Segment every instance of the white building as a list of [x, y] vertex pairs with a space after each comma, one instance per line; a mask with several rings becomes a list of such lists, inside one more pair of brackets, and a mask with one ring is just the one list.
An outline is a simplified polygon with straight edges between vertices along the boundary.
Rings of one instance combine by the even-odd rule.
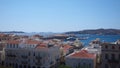
[[66, 65], [71, 67], [74, 68], [95, 68], [96, 66], [96, 54], [91, 54], [89, 53], [85, 50], [80, 50], [82, 51], [77, 51], [67, 56], [65, 60]]
[[89, 45], [89, 46], [82, 48], [85, 50], [86, 50], [90, 53], [96, 54], [96, 68], [100, 68], [101, 60], [101, 47], [102, 41], [101, 43], [100, 39], [96, 38], [98, 39], [96, 39], [92, 41], [91, 42]]
[[120, 68], [120, 41], [118, 41], [114, 43], [103, 43], [102, 46], [102, 55], [101, 62], [102, 60], [101, 68]]
[[5, 49], [5, 66], [12, 66], [14, 68], [50, 68], [55, 67], [56, 64], [60, 57], [60, 52], [59, 48], [60, 48], [59, 46], [51, 45], [50, 45], [46, 43], [34, 40], [11, 40], [13, 41], [8, 41], [7, 45]]
[[97, 40], [93, 40], [90, 44], [89, 46], [83, 48], [83, 49], [88, 51], [89, 53], [93, 53], [99, 55], [101, 55], [101, 47], [102, 41], [101, 43], [99, 39], [95, 39]]

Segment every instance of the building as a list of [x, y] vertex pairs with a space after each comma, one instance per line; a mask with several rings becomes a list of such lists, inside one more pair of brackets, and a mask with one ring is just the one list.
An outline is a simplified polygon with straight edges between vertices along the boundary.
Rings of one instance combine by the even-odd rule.
[[80, 50], [82, 51], [77, 51], [67, 56], [66, 57], [65, 61], [66, 65], [71, 67], [74, 68], [95, 68], [96, 66], [96, 54], [87, 53], [89, 52], [85, 50]]
[[2, 34], [1, 32], [0, 37], [0, 65], [4, 65], [5, 55], [5, 45], [6, 47], [5, 43], [6, 45], [6, 40], [10, 40], [11, 36], [7, 34]]
[[77, 50], [81, 50], [79, 49], [83, 48], [83, 43], [81, 42], [80, 41], [77, 37], [76, 39], [73, 43], [74, 49]]
[[103, 43], [102, 46], [102, 55], [101, 62], [102, 60], [101, 68], [120, 68], [120, 41], [118, 41], [114, 43]]
[[73, 46], [67, 45], [69, 44], [62, 44], [60, 50], [62, 51], [60, 52], [64, 54], [61, 55], [65, 56], [68, 55], [74, 51]]
[[102, 41], [101, 43], [99, 39], [94, 39], [96, 40], [91, 41], [89, 45], [89, 46], [82, 48], [88, 51], [89, 53], [93, 53], [99, 55], [101, 54], [101, 47]]
[[0, 41], [5, 41], [10, 39], [11, 38], [8, 34], [4, 34], [0, 33]]
[[65, 64], [65, 57], [71, 53], [74, 52], [73, 46], [67, 45], [69, 44], [62, 44], [60, 48], [60, 56], [61, 56], [60, 60], [60, 64]]
[[92, 41], [91, 41], [89, 45], [89, 46], [83, 48], [83, 49], [88, 51], [88, 53], [91, 53], [96, 54], [96, 68], [100, 68], [101, 60], [101, 47], [102, 41], [101, 43], [100, 39], [96, 39]]
[[55, 68], [56, 65], [59, 60], [60, 56], [60, 52], [59, 48], [61, 47], [55, 45], [49, 44], [42, 42], [34, 40], [24, 39], [22, 40], [11, 40], [7, 42], [5, 49], [5, 66], [9, 66], [15, 68]]

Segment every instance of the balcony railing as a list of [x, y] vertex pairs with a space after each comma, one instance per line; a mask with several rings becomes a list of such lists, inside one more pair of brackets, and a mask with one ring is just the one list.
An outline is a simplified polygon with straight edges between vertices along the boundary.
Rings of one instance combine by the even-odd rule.
[[41, 66], [42, 65], [41, 62], [37, 62], [34, 64]]
[[116, 64], [120, 63], [120, 61], [115, 59], [108, 59], [108, 63], [116, 63]]
[[36, 56], [35, 58], [40, 60], [41, 59], [43, 58], [39, 56]]
[[11, 54], [6, 56], [10, 57], [14, 57], [15, 59], [16, 55], [13, 55]]
[[24, 55], [23, 55], [21, 56], [23, 59], [27, 59], [29, 57]]
[[28, 64], [28, 61], [21, 61], [22, 64]]

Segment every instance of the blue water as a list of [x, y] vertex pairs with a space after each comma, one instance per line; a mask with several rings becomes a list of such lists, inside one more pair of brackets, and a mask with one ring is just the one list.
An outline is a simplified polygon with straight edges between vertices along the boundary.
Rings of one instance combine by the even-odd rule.
[[[83, 37], [88, 37], [88, 39], [82, 40], [80, 40], [86, 47], [91, 41], [97, 39], [95, 38], [99, 38], [102, 42], [114, 42], [118, 40], [119, 38], [120, 40], [120, 35], [98, 35], [84, 34], [76, 34], [76, 36], [80, 38]], [[44, 36], [48, 36], [53, 34], [55, 33], [19, 33], [16, 35], [26, 35], [30, 36], [36, 34], [43, 35]]]
[[86, 47], [91, 41], [97, 39], [95, 38], [99, 38], [102, 42], [114, 42], [118, 40], [119, 38], [120, 40], [120, 35], [95, 35], [83, 34], [79, 34], [76, 36], [81, 37], [88, 37], [88, 39], [82, 40], [79, 41], [83, 42], [83, 43]]

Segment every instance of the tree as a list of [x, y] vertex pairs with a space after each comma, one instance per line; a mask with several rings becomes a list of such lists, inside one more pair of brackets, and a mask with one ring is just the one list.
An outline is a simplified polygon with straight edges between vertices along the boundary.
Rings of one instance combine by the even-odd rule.
[[8, 67], [0, 66], [0, 68], [11, 68], [13, 67]]

